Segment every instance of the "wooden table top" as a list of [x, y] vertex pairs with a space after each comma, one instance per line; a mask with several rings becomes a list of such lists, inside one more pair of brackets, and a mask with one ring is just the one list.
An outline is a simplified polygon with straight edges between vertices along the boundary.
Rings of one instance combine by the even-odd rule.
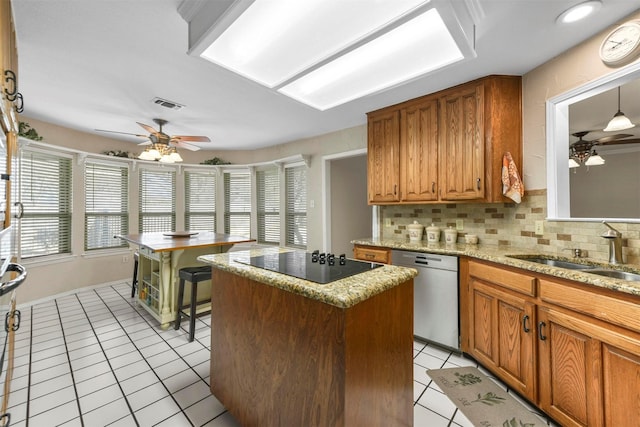
[[[232, 245], [238, 243], [255, 242], [255, 239], [247, 238], [243, 236], [237, 236], [219, 233], [204, 231], [198, 232], [177, 232], [180, 236], [176, 236], [166, 235], [173, 233], [159, 232], [123, 235], [116, 235], [115, 238], [119, 238], [131, 243], [142, 247], [146, 247], [155, 252], [172, 251], [199, 247]], [[191, 233], [191, 235], [186, 235], [187, 233]]]

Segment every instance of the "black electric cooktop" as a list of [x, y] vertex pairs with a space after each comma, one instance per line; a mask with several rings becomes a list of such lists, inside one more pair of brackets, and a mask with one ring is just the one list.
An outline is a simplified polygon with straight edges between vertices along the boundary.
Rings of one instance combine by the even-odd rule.
[[321, 284], [325, 284], [371, 270], [383, 266], [379, 264], [347, 259], [344, 255], [336, 256], [332, 254], [321, 254], [317, 251], [311, 253], [300, 251], [287, 252], [270, 254], [260, 256], [250, 257], [249, 260], [237, 259], [235, 261], [257, 267]]

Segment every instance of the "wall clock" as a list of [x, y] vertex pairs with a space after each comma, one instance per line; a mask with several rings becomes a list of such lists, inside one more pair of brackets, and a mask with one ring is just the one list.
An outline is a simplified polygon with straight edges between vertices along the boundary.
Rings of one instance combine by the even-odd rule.
[[629, 62], [636, 58], [640, 55], [640, 21], [634, 20], [620, 25], [608, 34], [602, 41], [599, 52], [601, 60], [607, 65], [612, 66], [619, 66]]

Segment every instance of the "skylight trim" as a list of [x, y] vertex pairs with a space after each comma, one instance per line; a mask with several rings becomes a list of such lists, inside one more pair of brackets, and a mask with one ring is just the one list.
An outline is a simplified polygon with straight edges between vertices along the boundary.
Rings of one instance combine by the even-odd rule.
[[[367, 4], [367, 9], [374, 9], [374, 21], [367, 26], [353, 31], [354, 23], [362, 20], [362, 2], [345, 2], [341, 0], [269, 0], [237, 0], [221, 19], [209, 29], [206, 36], [201, 39], [202, 46], [192, 49], [192, 53], [267, 87], [319, 109], [324, 110], [375, 92], [400, 84], [457, 61], [475, 56], [473, 23], [466, 8], [456, 7], [447, 0], [410, 0], [376, 1]], [[430, 55], [439, 57], [435, 66], [422, 64], [420, 69], [412, 65], [411, 55], [404, 52], [404, 61], [411, 65], [398, 76], [390, 76], [389, 62], [398, 61], [402, 55], [395, 54], [394, 59], [378, 61], [376, 66], [381, 67], [385, 78], [384, 82], [370, 82], [371, 88], [362, 88], [362, 77], [355, 79], [356, 85], [347, 84], [349, 96], [338, 96], [329, 92], [346, 85], [335, 80], [332, 84], [325, 84], [324, 95], [315, 89], [313, 99], [308, 99], [310, 91], [305, 89], [306, 94], [300, 91], [319, 76], [357, 57], [372, 46], [383, 44], [383, 40], [391, 33], [402, 32], [401, 28], [437, 9], [440, 20], [438, 27], [449, 33], [446, 43], [456, 54], [444, 58], [440, 55], [441, 45]], [[259, 43], [248, 37], [241, 45], [250, 47], [252, 51], [245, 50], [248, 59], [254, 58], [254, 63], [243, 64], [242, 49], [235, 49], [232, 42], [240, 40], [248, 31], [240, 29], [243, 25], [249, 29], [256, 28], [261, 35]], [[301, 36], [296, 37], [306, 43], [294, 43], [286, 28], [291, 24], [302, 23]], [[339, 29], [337, 24], [327, 24], [322, 21], [324, 17], [343, 18], [346, 30]], [[297, 8], [307, 12], [307, 18], [293, 18], [287, 14]], [[425, 48], [419, 48], [417, 43], [412, 43], [417, 52], [412, 55], [420, 59]], [[329, 13], [314, 9], [317, 5], [334, 7]], [[366, 76], [377, 74], [378, 70], [370, 69]], [[266, 52], [272, 48], [276, 50], [275, 54]], [[274, 3], [282, 3], [282, 7], [276, 7]], [[361, 71], [349, 75], [363, 75]]]

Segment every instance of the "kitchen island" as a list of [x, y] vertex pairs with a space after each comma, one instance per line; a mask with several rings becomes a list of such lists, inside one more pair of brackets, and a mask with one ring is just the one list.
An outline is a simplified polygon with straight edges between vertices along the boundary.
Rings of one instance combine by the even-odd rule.
[[[178, 272], [180, 268], [198, 265], [196, 258], [200, 255], [227, 251], [235, 244], [253, 242], [254, 240], [243, 237], [205, 231], [198, 232], [156, 232], [113, 236], [138, 247], [139, 262], [137, 276], [139, 280], [138, 289], [138, 299], [141, 306], [160, 322], [162, 328], [166, 329], [175, 318], [176, 314]], [[203, 298], [209, 299], [210, 286], [200, 286], [198, 293], [199, 301]], [[189, 298], [188, 293], [185, 298]]]
[[284, 251], [277, 248], [254, 250], [201, 256], [197, 259], [212, 265], [211, 391], [243, 426], [267, 425], [300, 426], [413, 426], [413, 278], [418, 272], [408, 268], [385, 266], [322, 285], [246, 264], [251, 257]]

